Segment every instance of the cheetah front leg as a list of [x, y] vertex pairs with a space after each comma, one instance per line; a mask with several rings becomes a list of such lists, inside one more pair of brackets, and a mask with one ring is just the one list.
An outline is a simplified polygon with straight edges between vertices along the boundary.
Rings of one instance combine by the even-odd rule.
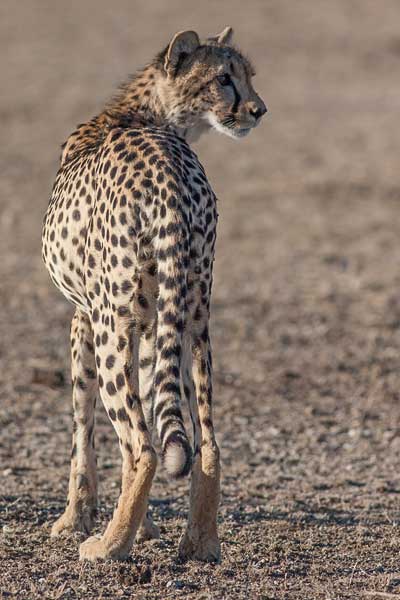
[[93, 523], [97, 505], [97, 491], [96, 458], [94, 448], [94, 413], [97, 390], [97, 381], [92, 330], [88, 315], [77, 309], [72, 320], [71, 329], [72, 380], [73, 390], [73, 438], [71, 464], [67, 505], [65, 512], [53, 525], [51, 535], [56, 536], [64, 532], [79, 531], [89, 533]]
[[189, 369], [184, 372], [185, 395], [189, 396], [189, 405], [194, 429], [195, 447], [195, 457], [191, 474], [190, 505], [187, 529], [180, 542], [179, 551], [180, 557], [184, 559], [195, 559], [205, 561], [218, 561], [220, 557], [220, 545], [217, 529], [217, 516], [220, 494], [220, 472], [219, 449], [216, 443], [212, 419], [212, 370], [211, 349], [208, 334], [208, 323], [204, 323], [202, 334], [194, 339], [193, 356], [193, 368], [194, 390], [189, 375]]

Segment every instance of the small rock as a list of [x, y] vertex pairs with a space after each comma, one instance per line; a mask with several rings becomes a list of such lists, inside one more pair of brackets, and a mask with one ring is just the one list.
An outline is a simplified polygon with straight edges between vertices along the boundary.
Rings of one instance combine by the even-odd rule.
[[171, 580], [167, 582], [166, 586], [169, 590], [171, 587], [175, 587], [177, 589], [183, 589], [181, 588], [185, 587], [185, 583], [183, 581], [179, 580]]
[[13, 533], [13, 529], [9, 526], [8, 525], [4, 525], [2, 529], [2, 531], [4, 535], [8, 535]]
[[138, 580], [140, 584], [143, 584], [150, 583], [152, 578], [152, 573], [151, 568], [147, 566], [147, 567], [143, 569], [139, 575], [139, 576]]

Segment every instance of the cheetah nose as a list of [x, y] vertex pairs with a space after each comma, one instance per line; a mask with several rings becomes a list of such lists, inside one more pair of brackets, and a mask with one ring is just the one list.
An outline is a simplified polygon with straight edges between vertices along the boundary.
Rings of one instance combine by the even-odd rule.
[[259, 107], [251, 107], [249, 111], [252, 116], [257, 120], [261, 118], [267, 111], [267, 109], [265, 105], [263, 103], [262, 107], [258, 106]]

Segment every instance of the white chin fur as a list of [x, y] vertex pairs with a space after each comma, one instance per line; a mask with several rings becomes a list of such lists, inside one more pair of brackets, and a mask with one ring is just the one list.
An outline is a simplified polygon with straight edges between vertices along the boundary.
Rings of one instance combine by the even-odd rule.
[[208, 111], [205, 116], [210, 125], [217, 131], [233, 139], [238, 139], [243, 136], [239, 133], [235, 133], [235, 131], [231, 129], [226, 127], [219, 122], [214, 113]]
[[174, 443], [167, 446], [164, 455], [164, 465], [166, 469], [170, 476], [175, 477], [180, 475], [184, 469], [186, 464], [187, 458], [184, 448], [180, 445]]

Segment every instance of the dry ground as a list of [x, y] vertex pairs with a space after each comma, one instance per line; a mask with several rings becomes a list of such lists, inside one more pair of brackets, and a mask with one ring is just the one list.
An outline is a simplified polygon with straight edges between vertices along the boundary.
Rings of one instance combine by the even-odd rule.
[[[2, 65], [0, 171], [0, 301], [0, 426], [0, 590], [3, 598], [94, 598], [313, 599], [400, 598], [399, 426], [400, 422], [400, 239], [399, 115], [400, 9], [398, 0], [177, 2], [90, 1], [2, 0], [0, 7], [0, 50]], [[170, 484], [160, 469], [153, 491], [152, 509], [162, 529], [162, 540], [133, 550], [130, 562], [89, 565], [77, 562], [79, 537], [51, 542], [48, 527], [64, 507], [71, 425], [69, 385], [53, 388], [34, 382], [34, 367], [60, 371], [69, 380], [68, 325], [72, 309], [51, 285], [40, 260], [40, 230], [61, 144], [74, 125], [95, 113], [119, 81], [159, 50], [175, 30], [196, 26], [202, 35], [215, 33], [229, 23], [236, 27], [237, 39], [258, 67], [257, 86], [270, 108], [270, 116], [250, 138], [238, 144], [213, 134], [196, 146], [220, 199], [220, 220], [213, 313], [216, 419], [223, 464], [222, 504], [219, 518], [224, 556], [220, 565], [179, 564], [175, 554], [187, 510], [187, 483]], [[101, 489], [99, 531], [111, 515], [119, 487], [119, 454], [113, 431], [99, 406], [97, 439]]]

